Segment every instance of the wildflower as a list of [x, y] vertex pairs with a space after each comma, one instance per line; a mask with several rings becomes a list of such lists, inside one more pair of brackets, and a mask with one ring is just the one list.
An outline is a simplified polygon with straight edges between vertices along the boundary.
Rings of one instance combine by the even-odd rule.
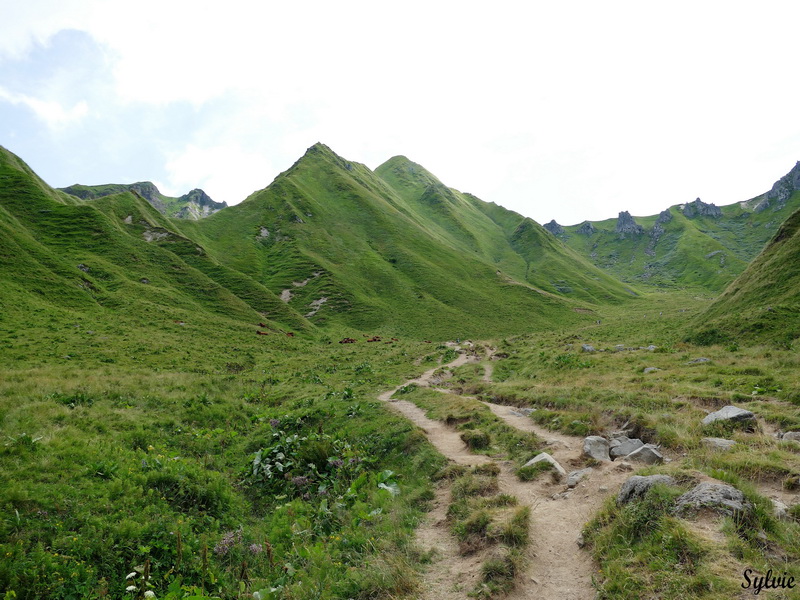
[[280, 425], [280, 421], [277, 419], [271, 419], [269, 422], [270, 426], [274, 428], [276, 428]]
[[291, 480], [294, 485], [298, 487], [302, 487], [308, 485], [310, 482], [309, 478], [304, 476], [296, 476], [291, 479]]
[[133, 578], [137, 576], [137, 572], [135, 571], [130, 573], [126, 576], [126, 580], [132, 579]]
[[150, 590], [146, 590], [148, 591], [145, 591], [144, 596], [145, 599], [156, 598], [156, 596], [154, 592]]
[[221, 540], [214, 546], [214, 553], [220, 556], [225, 556], [234, 546], [242, 541], [242, 530], [240, 529], [235, 531], [230, 531], [224, 534]]
[[331, 466], [338, 468], [343, 466], [345, 462], [341, 459], [329, 459], [329, 462]]
[[254, 543], [249, 546], [250, 553], [254, 554], [258, 554], [264, 551], [262, 544]]
[[137, 591], [137, 586], [135, 585], [129, 585], [131, 586], [127, 586], [125, 591], [128, 592], [133, 592]]

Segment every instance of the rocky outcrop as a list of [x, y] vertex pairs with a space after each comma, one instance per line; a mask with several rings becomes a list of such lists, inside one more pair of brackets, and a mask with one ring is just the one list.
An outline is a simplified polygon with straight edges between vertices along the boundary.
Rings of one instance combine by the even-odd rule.
[[560, 235], [564, 233], [563, 227], [554, 220], [550, 220], [552, 221], [542, 226], [553, 235]]
[[638, 476], [634, 475], [623, 484], [617, 497], [617, 503], [621, 505], [643, 498], [649, 489], [656, 484], [673, 485], [677, 482], [671, 476], [664, 475]]
[[714, 218], [718, 218], [722, 217], [722, 210], [714, 204], [707, 204], [701, 201], [699, 197], [695, 201], [685, 204], [682, 211], [687, 218], [693, 218], [697, 216], [705, 216]]
[[630, 234], [639, 235], [643, 233], [644, 229], [641, 225], [637, 224], [628, 211], [623, 211], [619, 213], [615, 231], [619, 234], [623, 235]]
[[705, 482], [699, 484], [694, 488], [681, 496], [676, 500], [675, 513], [680, 516], [706, 509], [730, 516], [738, 515], [752, 510], [752, 504], [746, 500], [741, 491], [729, 485]]
[[184, 203], [186, 204], [171, 216], [178, 218], [196, 220], [206, 217], [217, 212], [222, 209], [227, 207], [226, 202], [217, 202], [213, 200], [201, 189], [195, 189], [177, 199], [179, 203]]
[[585, 235], [590, 235], [594, 234], [596, 230], [590, 221], [586, 221], [577, 229], [577, 233]]
[[119, 193], [130, 192], [135, 194], [146, 201], [161, 213], [169, 217], [195, 220], [206, 217], [228, 206], [225, 202], [215, 202], [202, 189], [195, 189], [177, 199], [163, 195], [153, 183], [145, 181], [131, 184], [113, 184], [97, 186], [83, 186], [78, 184], [61, 189], [67, 193], [85, 200], [91, 200]]
[[782, 208], [794, 192], [800, 189], [800, 162], [799, 160], [789, 173], [777, 181], [769, 192], [767, 192], [765, 200], [756, 207], [756, 211], [759, 212], [770, 206], [774, 206], [776, 210]]

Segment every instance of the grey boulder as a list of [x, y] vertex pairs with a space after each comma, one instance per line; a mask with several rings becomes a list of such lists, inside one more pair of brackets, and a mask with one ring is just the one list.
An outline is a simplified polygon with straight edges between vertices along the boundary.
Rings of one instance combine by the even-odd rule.
[[584, 439], [583, 450], [584, 455], [599, 461], [610, 461], [609, 450], [609, 442], [604, 438], [600, 436], [589, 436]]
[[752, 511], [752, 506], [745, 498], [741, 491], [729, 485], [705, 482], [699, 484], [694, 488], [681, 496], [676, 500], [675, 513], [680, 516], [706, 509], [730, 516]]
[[729, 405], [707, 415], [702, 421], [702, 425], [708, 425], [717, 421], [738, 422], [743, 422], [753, 420], [755, 417], [754, 413], [731, 405]]

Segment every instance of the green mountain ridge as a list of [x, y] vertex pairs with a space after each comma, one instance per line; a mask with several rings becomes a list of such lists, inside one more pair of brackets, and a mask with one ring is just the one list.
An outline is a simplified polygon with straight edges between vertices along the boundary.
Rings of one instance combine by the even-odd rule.
[[422, 335], [432, 338], [486, 336], [585, 321], [599, 302], [618, 303], [632, 298], [632, 292], [551, 238], [535, 222], [447, 187], [418, 165], [396, 156], [374, 173], [363, 165], [343, 159], [319, 143], [266, 188], [250, 196], [246, 201], [197, 221], [164, 217], [139, 191], [108, 186], [87, 193], [86, 199], [48, 187], [16, 156], [3, 149], [0, 224], [8, 233], [3, 240], [3, 302], [18, 309], [7, 313], [8, 319], [46, 309], [65, 323], [79, 315], [85, 320], [119, 310], [129, 322], [157, 330], [174, 322], [201, 321], [208, 323], [221, 318], [227, 328], [244, 331], [263, 321], [270, 331], [325, 329]]
[[720, 293], [764, 247], [784, 220], [800, 207], [800, 162], [788, 174], [775, 183], [769, 191], [749, 200], [720, 207], [702, 202], [699, 198], [692, 202], [672, 206], [658, 215], [632, 218], [627, 212], [621, 212], [618, 218], [564, 226], [552, 221], [544, 226], [550, 233], [597, 266], [625, 282], [666, 288], [685, 287]]
[[213, 201], [202, 189], [195, 189], [179, 197], [172, 197], [162, 194], [152, 182], [139, 182], [131, 184], [111, 184], [91, 186], [76, 184], [59, 190], [83, 200], [92, 200], [129, 191], [137, 194], [146, 200], [163, 215], [174, 218], [198, 220], [227, 207], [227, 203]]
[[[200, 240], [219, 261], [256, 279], [277, 294], [283, 293], [300, 314], [308, 314], [322, 303], [310, 319], [318, 325], [334, 324], [362, 329], [386, 327], [393, 331], [429, 331], [431, 337], [445, 334], [480, 335], [529, 329], [576, 319], [589, 301], [619, 302], [632, 295], [624, 287], [558, 243], [552, 243], [538, 224], [541, 235], [525, 250], [564, 265], [557, 278], [547, 271], [526, 274], [526, 259], [513, 247], [512, 235], [487, 216], [486, 203], [448, 188], [417, 164], [398, 156], [373, 171], [358, 163], [347, 161], [318, 143], [270, 185], [242, 202], [199, 222], [181, 223], [182, 230]], [[558, 281], [569, 280], [570, 291], [558, 290]], [[525, 219], [517, 214], [517, 224]]]

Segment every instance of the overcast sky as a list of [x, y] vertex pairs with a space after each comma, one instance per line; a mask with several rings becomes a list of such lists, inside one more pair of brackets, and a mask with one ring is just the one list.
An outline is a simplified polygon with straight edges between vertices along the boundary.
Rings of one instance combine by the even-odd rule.
[[748, 199], [766, 190], [800, 159], [798, 44], [800, 2], [600, 1], [341, 1], [63, 0], [0, 0], [0, 144], [17, 153], [52, 186], [153, 180], [165, 194], [179, 195], [199, 186], [217, 200], [235, 204], [270, 182], [319, 140], [340, 155], [373, 168], [399, 153], [426, 167], [449, 186], [513, 209], [542, 223], [555, 219], [563, 225], [614, 217], [623, 209], [642, 216], [697, 198], [720, 205]]

